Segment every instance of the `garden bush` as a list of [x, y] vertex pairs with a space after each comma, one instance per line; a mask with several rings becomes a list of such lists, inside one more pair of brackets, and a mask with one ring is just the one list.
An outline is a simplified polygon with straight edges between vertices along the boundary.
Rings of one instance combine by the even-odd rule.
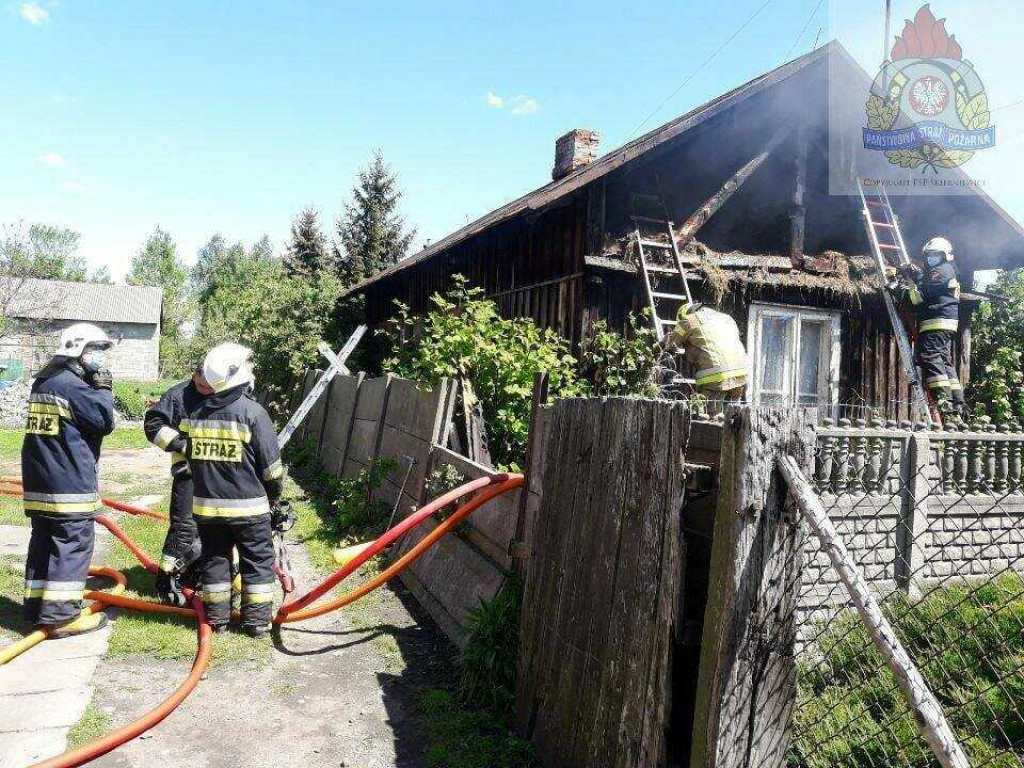
[[455, 287], [444, 295], [436, 294], [431, 297], [431, 310], [419, 322], [400, 301], [396, 320], [381, 332], [390, 344], [393, 355], [384, 362], [384, 369], [400, 376], [433, 385], [444, 377], [461, 378], [470, 382], [482, 406], [487, 427], [491, 456], [497, 466], [515, 469], [522, 467], [528, 435], [534, 378], [538, 372], [548, 372], [551, 396], [579, 394], [582, 390], [568, 342], [553, 331], [540, 328], [529, 319], [502, 319], [495, 304], [485, 298], [481, 288], [468, 288], [465, 278], [454, 276]]

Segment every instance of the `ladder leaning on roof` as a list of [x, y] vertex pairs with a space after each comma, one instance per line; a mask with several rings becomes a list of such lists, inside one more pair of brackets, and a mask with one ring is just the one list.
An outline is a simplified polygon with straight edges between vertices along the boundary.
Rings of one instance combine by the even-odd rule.
[[[662, 196], [660, 179], [657, 179], [658, 194], [631, 192], [631, 213], [640, 266], [653, 325], [660, 341], [677, 324], [676, 315], [680, 305], [692, 304], [692, 297], [678, 248], [674, 229]], [[671, 253], [671, 264], [667, 265], [652, 257], [656, 252]], [[667, 236], [667, 242], [653, 239], [657, 235]], [[663, 307], [675, 307], [668, 310], [670, 317], [663, 314]]]
[[866, 193], [859, 178], [857, 182], [862, 208], [862, 214], [882, 287], [882, 293], [897, 342], [901, 363], [911, 388], [913, 406], [917, 408], [924, 423], [930, 425], [932, 420], [927, 398], [914, 358], [913, 350], [906, 330], [896, 308], [892, 293], [897, 284], [889, 276], [889, 267], [901, 268], [911, 264], [897, 217], [893, 210], [886, 191], [882, 187], [878, 193]]

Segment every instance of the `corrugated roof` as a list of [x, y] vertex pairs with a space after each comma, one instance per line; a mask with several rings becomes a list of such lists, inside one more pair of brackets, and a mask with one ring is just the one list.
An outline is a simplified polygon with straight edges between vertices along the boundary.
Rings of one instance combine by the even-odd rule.
[[159, 324], [162, 302], [162, 289], [153, 287], [90, 283], [34, 279], [0, 278], [0, 290], [5, 298], [5, 311], [10, 317], [19, 318], [150, 324]]

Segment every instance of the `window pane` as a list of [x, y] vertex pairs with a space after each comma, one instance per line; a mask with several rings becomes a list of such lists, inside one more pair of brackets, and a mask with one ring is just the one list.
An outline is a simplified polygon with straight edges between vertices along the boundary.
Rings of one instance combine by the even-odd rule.
[[791, 348], [792, 319], [775, 316], [764, 316], [762, 320], [760, 358], [762, 395], [767, 396], [772, 393], [784, 393], [789, 389], [786, 375], [790, 360]]
[[810, 320], [803, 320], [801, 324], [800, 345], [798, 368], [798, 395], [800, 404], [815, 404], [819, 396], [819, 379], [821, 368], [826, 363], [822, 359], [822, 339], [825, 332], [825, 325], [822, 321]]

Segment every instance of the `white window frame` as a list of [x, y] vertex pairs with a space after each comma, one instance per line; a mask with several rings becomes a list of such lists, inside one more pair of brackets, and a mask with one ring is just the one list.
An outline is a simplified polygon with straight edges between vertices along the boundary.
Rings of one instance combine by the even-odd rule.
[[[748, 381], [747, 400], [756, 405], [760, 403], [763, 372], [761, 351], [763, 318], [772, 316], [824, 322], [831, 332], [823, 335], [820, 353], [829, 353], [829, 366], [819, 366], [819, 398], [823, 393], [825, 402], [834, 406], [838, 403], [841, 354], [841, 313], [795, 305], [756, 302], [750, 304], [747, 332], [747, 347], [751, 364], [752, 375]], [[798, 360], [788, 373], [792, 404], [796, 404], [797, 392]], [[800, 337], [802, 322], [796, 322], [793, 336], [790, 360], [795, 360], [795, 351], [800, 349]]]

